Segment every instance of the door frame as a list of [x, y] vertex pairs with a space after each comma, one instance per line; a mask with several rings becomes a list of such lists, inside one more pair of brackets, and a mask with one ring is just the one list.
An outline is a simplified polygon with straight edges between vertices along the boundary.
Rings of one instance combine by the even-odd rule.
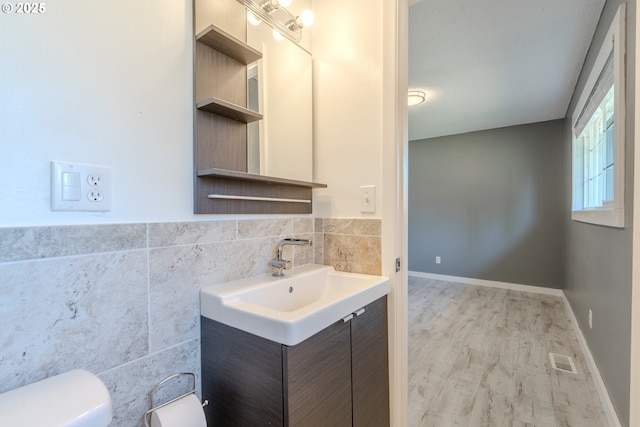
[[634, 155], [633, 178], [633, 217], [632, 254], [632, 278], [631, 325], [630, 390], [629, 394], [630, 412], [629, 417], [631, 426], [640, 426], [640, 406], [636, 404], [640, 399], [640, 147], [637, 143], [640, 133], [640, 109], [637, 104], [640, 99], [640, 31], [638, 31], [637, 24], [640, 20], [640, 8], [635, 7], [636, 14], [635, 19], [636, 24], [635, 39], [636, 50], [635, 55], [635, 105], [634, 128]]
[[[392, 289], [388, 300], [390, 355], [390, 394], [391, 426], [407, 427], [408, 411], [408, 307], [407, 268], [408, 208], [407, 202], [408, 152], [408, 127], [406, 94], [408, 89], [408, 0], [398, 0], [392, 1], [382, 0], [383, 30], [381, 37], [383, 48], [383, 104], [382, 109], [383, 123], [382, 166], [384, 199], [391, 201], [383, 206], [383, 229], [382, 233], [383, 245], [383, 274], [389, 276]], [[396, 272], [395, 261], [400, 258], [400, 269]]]

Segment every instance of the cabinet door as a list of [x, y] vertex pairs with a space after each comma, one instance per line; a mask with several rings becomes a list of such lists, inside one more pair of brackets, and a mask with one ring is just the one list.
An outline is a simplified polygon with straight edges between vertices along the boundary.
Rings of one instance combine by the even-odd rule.
[[389, 403], [388, 336], [387, 331], [387, 300], [386, 296], [365, 307], [365, 312], [359, 316], [354, 317], [351, 322], [352, 338], [352, 351], [353, 411], [353, 427], [386, 427], [390, 426]]
[[204, 408], [208, 426], [239, 427], [283, 426], [282, 393], [282, 349], [281, 344], [270, 341], [206, 318], [201, 316], [201, 327], [202, 397], [210, 402]]
[[283, 346], [285, 426], [296, 427], [348, 427], [352, 426], [351, 373], [350, 324], [341, 320], [299, 344], [292, 347]]

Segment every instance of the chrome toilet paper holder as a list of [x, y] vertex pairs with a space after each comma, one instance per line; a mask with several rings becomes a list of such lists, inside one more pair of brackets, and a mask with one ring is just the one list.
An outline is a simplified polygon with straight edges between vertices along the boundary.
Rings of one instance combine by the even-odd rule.
[[[172, 403], [177, 401], [182, 398], [196, 393], [196, 382], [194, 373], [177, 373], [171, 375], [164, 379], [160, 382], [148, 393], [149, 403], [150, 409], [145, 413], [144, 418], [146, 427], [150, 427], [150, 418], [152, 413], [157, 410]], [[156, 391], [167, 382], [176, 378], [187, 376], [191, 378], [191, 390], [175, 398], [156, 406], [154, 406], [153, 398]], [[208, 405], [208, 400], [205, 400], [202, 404], [203, 407]]]

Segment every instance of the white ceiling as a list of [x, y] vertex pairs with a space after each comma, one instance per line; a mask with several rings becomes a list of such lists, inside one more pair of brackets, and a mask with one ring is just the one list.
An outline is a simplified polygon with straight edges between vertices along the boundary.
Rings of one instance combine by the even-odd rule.
[[604, 0], [410, 0], [409, 19], [409, 89], [423, 88], [427, 93], [427, 102], [419, 106], [409, 108], [409, 139], [414, 140], [563, 118], [566, 114], [572, 93], [604, 4]]

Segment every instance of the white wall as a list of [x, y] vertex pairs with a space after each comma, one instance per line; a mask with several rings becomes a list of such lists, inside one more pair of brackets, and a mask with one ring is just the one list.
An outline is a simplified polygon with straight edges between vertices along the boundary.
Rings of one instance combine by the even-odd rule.
[[[37, 15], [3, 14], [0, 18], [0, 37], [3, 41], [0, 67], [0, 226], [129, 222], [192, 219], [192, 21], [191, 1], [142, 1], [114, 0], [103, 2], [80, 0], [66, 0], [62, 2], [47, 2], [45, 14]], [[112, 168], [112, 210], [108, 213], [85, 213], [51, 212], [49, 198], [49, 163], [56, 160], [104, 165]]]
[[[0, 61], [0, 146], [0, 226], [168, 221], [202, 219], [192, 214], [192, 89], [191, 2], [162, 0], [152, 2], [116, 0], [105, 3], [81, 0], [47, 3], [47, 11], [40, 15], [3, 14], [0, 29], [4, 47]], [[329, 184], [329, 189], [316, 191], [315, 216], [380, 217], [382, 202], [382, 35], [381, 2], [324, 0], [313, 4], [316, 20], [313, 29], [315, 88], [314, 134], [315, 146], [314, 180]], [[97, 164], [112, 167], [112, 210], [107, 213], [50, 212], [50, 160]], [[376, 214], [360, 214], [360, 185], [375, 185], [377, 189]]]
[[[321, 0], [313, 3], [316, 20], [313, 30], [314, 80], [314, 147], [314, 181], [328, 184], [328, 189], [316, 191], [315, 214], [321, 217], [381, 217], [382, 199], [382, 105], [383, 51], [382, 2], [367, 0]], [[360, 209], [360, 189], [361, 185], [376, 185], [376, 214], [361, 214]]]

